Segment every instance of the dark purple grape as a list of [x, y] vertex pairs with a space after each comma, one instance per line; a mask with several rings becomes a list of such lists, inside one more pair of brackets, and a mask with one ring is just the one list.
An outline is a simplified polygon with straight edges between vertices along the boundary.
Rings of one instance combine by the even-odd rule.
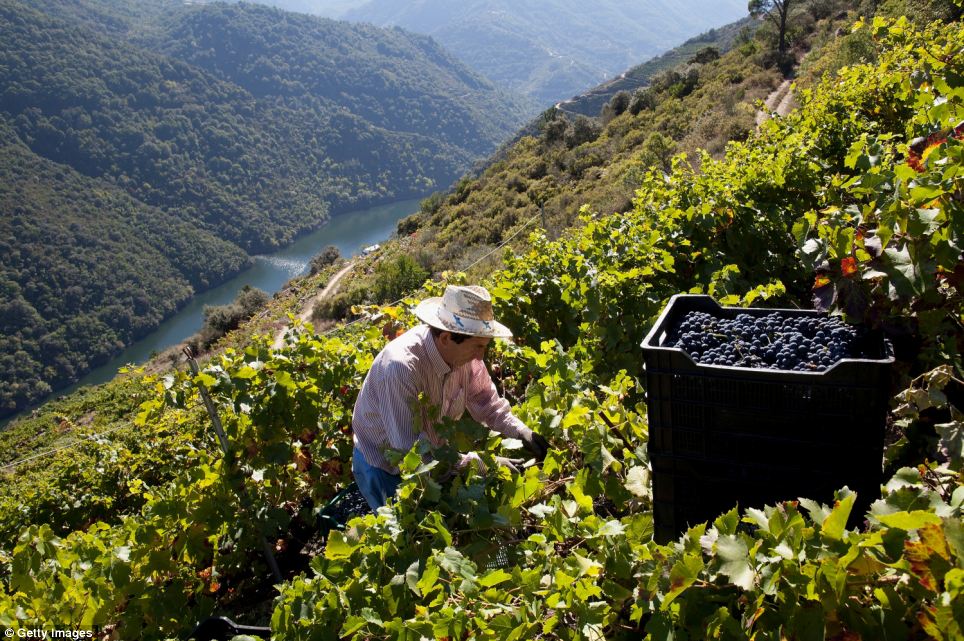
[[803, 371], [823, 371], [842, 358], [859, 356], [853, 352], [858, 330], [837, 318], [802, 316], [788, 316], [775, 311], [760, 317], [742, 312], [732, 319], [714, 317], [704, 312], [691, 312], [686, 314], [676, 329], [668, 345], [683, 349], [697, 362], [704, 364]]

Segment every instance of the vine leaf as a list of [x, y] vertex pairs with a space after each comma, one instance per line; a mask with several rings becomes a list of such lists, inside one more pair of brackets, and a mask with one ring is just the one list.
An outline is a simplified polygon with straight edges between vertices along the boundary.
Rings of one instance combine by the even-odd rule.
[[938, 446], [940, 452], [947, 458], [950, 469], [960, 471], [964, 462], [964, 421], [955, 421], [934, 426], [940, 439]]
[[942, 519], [932, 512], [920, 510], [915, 510], [909, 512], [905, 511], [886, 515], [878, 515], [877, 518], [880, 522], [889, 527], [901, 529], [907, 531], [917, 530], [927, 525], [940, 524]]
[[848, 490], [847, 495], [837, 501], [834, 507], [822, 524], [822, 531], [825, 536], [837, 540], [841, 539], [855, 500], [857, 495]]
[[661, 605], [661, 610], [667, 610], [674, 599], [681, 594], [694, 583], [699, 574], [704, 569], [704, 563], [701, 554], [686, 554], [672, 566], [670, 573], [670, 589], [667, 593]]
[[742, 539], [735, 535], [724, 535], [717, 540], [716, 545], [717, 556], [722, 561], [720, 572], [729, 578], [732, 583], [746, 590], [752, 589], [755, 577], [755, 573], [749, 558], [749, 552], [746, 542]]
[[626, 476], [626, 481], [625, 486], [627, 490], [635, 496], [642, 498], [648, 497], [650, 493], [649, 473], [646, 467], [642, 466], [637, 466], [630, 469]]

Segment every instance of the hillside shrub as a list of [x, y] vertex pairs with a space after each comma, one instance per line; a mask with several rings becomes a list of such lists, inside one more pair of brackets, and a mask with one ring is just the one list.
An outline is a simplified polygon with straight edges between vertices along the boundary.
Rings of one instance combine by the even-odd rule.
[[656, 91], [650, 88], [644, 88], [634, 92], [628, 108], [629, 112], [634, 116], [645, 110], [654, 108], [656, 104]]
[[317, 255], [310, 260], [310, 275], [315, 275], [334, 263], [338, 261], [341, 256], [338, 248], [333, 245], [328, 245]]
[[238, 328], [242, 322], [250, 318], [264, 307], [270, 299], [269, 295], [260, 289], [245, 285], [239, 292], [234, 301], [230, 304], [218, 306], [204, 306], [203, 311], [203, 322], [202, 329], [185, 342], [197, 352], [206, 350], [216, 341], [228, 333]]
[[593, 120], [584, 116], [578, 116], [566, 129], [564, 137], [565, 143], [567, 148], [572, 149], [586, 143], [595, 141], [601, 132], [601, 126]]

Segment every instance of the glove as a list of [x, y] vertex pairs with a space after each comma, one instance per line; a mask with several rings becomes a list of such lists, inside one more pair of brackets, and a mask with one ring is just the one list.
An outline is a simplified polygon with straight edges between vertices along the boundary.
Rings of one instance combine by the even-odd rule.
[[540, 462], [544, 460], [549, 448], [549, 443], [545, 438], [531, 430], [528, 430], [520, 435], [520, 439], [527, 450]]
[[522, 459], [511, 458], [496, 456], [495, 459], [500, 466], [508, 469], [512, 472], [519, 474], [520, 472], [519, 466], [523, 463]]

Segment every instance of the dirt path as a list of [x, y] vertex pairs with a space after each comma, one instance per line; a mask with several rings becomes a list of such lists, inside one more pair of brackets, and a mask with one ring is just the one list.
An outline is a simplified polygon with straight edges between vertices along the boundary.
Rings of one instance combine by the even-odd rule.
[[766, 107], [766, 111], [760, 110], [756, 112], [756, 124], [758, 128], [761, 125], [769, 118], [771, 113], [775, 112], [781, 116], [785, 116], [791, 109], [793, 105], [793, 93], [791, 89], [792, 79], [786, 79], [772, 92], [768, 96], [764, 102]]
[[787, 115], [795, 105], [795, 98], [794, 93], [789, 86], [783, 98], [777, 106], [776, 111], [778, 115], [783, 116]]
[[[350, 262], [335, 274], [321, 291], [307, 299], [302, 304], [301, 310], [296, 317], [299, 321], [304, 322], [309, 321], [316, 303], [325, 298], [334, 292], [340, 281], [354, 266], [352, 262]], [[271, 348], [276, 350], [282, 346], [285, 333], [288, 329], [288, 325], [278, 330]]]

